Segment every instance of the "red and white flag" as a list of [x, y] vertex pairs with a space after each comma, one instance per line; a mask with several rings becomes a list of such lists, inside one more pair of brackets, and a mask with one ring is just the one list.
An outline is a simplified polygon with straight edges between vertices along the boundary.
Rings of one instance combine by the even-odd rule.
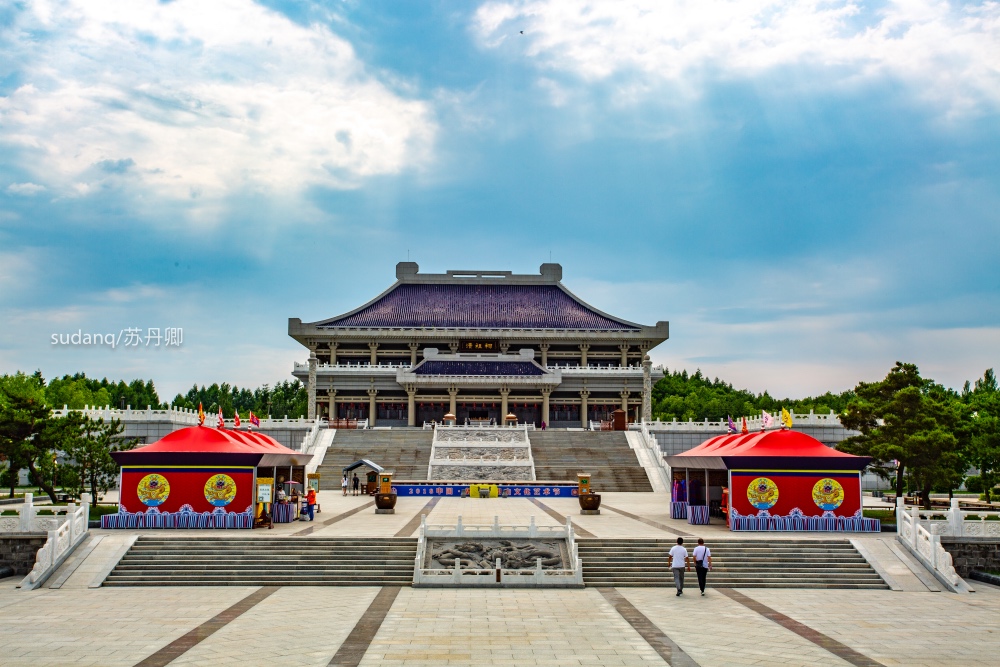
[[249, 420], [251, 425], [254, 426], [259, 427], [260, 423], [260, 421], [258, 417], [251, 411], [250, 410]]
[[220, 405], [218, 412], [217, 421], [217, 428], [221, 429], [224, 428], [224, 422], [223, 411]]
[[239, 428], [241, 424], [240, 418], [238, 412], [239, 411], [234, 411], [234, 428]]

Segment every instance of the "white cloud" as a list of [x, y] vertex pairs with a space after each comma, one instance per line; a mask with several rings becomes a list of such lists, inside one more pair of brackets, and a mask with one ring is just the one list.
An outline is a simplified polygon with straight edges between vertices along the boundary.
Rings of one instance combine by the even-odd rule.
[[364, 177], [396, 173], [428, 162], [436, 129], [429, 104], [399, 95], [366, 71], [349, 44], [322, 25], [301, 26], [248, 0], [222, 0], [218, 2], [137, 0], [97, 2], [36, 0], [18, 15], [3, 55], [19, 67], [22, 86], [0, 100], [0, 144], [21, 150], [36, 179], [65, 196], [85, 196], [105, 185], [126, 183], [171, 199], [201, 202], [244, 191], [293, 195], [312, 185], [356, 187]]
[[12, 194], [27, 196], [33, 196], [45, 190], [45, 187], [34, 183], [27, 182], [23, 183], [12, 183], [7, 187], [7, 191]]
[[695, 91], [704, 76], [741, 77], [784, 66], [810, 65], [830, 68], [832, 76], [843, 80], [886, 74], [906, 80], [927, 97], [959, 110], [984, 102], [1000, 103], [1000, 2], [955, 5], [942, 0], [898, 0], [875, 12], [852, 0], [647, 0], [578, 2], [574, 0], [523, 0], [485, 3], [476, 13], [474, 28], [486, 48], [519, 45], [546, 70], [569, 72], [587, 81], [603, 80], [620, 73], [637, 73], [649, 80], [662, 80]]

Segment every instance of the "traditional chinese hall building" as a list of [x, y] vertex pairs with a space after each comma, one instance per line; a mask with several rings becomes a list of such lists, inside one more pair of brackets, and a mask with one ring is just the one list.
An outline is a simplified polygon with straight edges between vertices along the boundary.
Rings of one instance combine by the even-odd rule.
[[562, 266], [551, 263], [541, 264], [540, 274], [516, 275], [508, 271], [449, 271], [444, 274], [420, 274], [416, 263], [402, 262], [396, 266], [396, 282], [376, 298], [350, 312], [317, 322], [303, 323], [298, 317], [289, 319], [289, 335], [309, 349], [308, 361], [295, 364], [293, 374], [309, 387], [309, 418], [368, 419], [371, 426], [418, 426], [454, 413], [458, 420], [492, 419], [499, 423], [511, 412], [522, 422], [545, 423], [552, 427], [587, 427], [588, 421], [608, 420], [615, 409], [625, 409], [631, 421], [649, 414], [651, 384], [663, 376], [651, 367], [648, 352], [668, 338], [668, 322], [643, 326], [599, 311], [574, 295], [562, 283]]

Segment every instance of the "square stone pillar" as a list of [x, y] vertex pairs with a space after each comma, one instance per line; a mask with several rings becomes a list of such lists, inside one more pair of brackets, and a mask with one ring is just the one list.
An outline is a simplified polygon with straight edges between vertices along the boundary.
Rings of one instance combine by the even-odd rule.
[[408, 386], [406, 389], [408, 396], [408, 426], [416, 426], [415, 403], [415, 395], [416, 391], [414, 387]]
[[628, 367], [628, 359], [627, 355], [631, 345], [625, 344], [620, 344], [619, 347], [621, 354], [620, 367]]
[[452, 387], [448, 389], [450, 401], [450, 409], [449, 411], [451, 414], [456, 416], [456, 425], [457, 423], [457, 395], [458, 391], [457, 388]]
[[542, 408], [541, 419], [547, 426], [550, 422], [549, 416], [550, 414], [550, 407], [549, 402], [551, 390], [545, 388], [542, 392]]
[[417, 353], [419, 344], [415, 342], [410, 342], [408, 345], [410, 352], [410, 365], [412, 369], [417, 363]]
[[377, 351], [380, 344], [373, 342], [369, 342], [370, 354], [370, 364], [374, 366], [377, 364]]
[[541, 356], [540, 363], [542, 367], [547, 367], [548, 363], [547, 355], [550, 347], [550, 343], [543, 343], [539, 345], [539, 347]]
[[501, 414], [497, 424], [501, 425], [505, 425], [505, 419], [508, 413], [508, 403], [509, 389], [505, 387], [500, 388], [501, 402]]
[[590, 344], [580, 344], [579, 347], [581, 354], [580, 366], [585, 368], [588, 364], [587, 353], [589, 350]]
[[643, 374], [642, 408], [641, 420], [652, 421], [651, 398], [652, 383], [651, 380], [651, 368], [652, 364], [649, 355], [645, 355], [642, 362]]
[[580, 414], [581, 426], [586, 429], [589, 425], [587, 411], [588, 413], [588, 403], [589, 391], [587, 390], [580, 391], [581, 405]]
[[308, 362], [307, 399], [308, 404], [307, 411], [307, 415], [308, 419], [312, 420], [316, 419], [316, 380], [317, 358], [315, 353], [315, 349], [311, 346]]
[[369, 403], [369, 427], [375, 426], [377, 418], [376, 396], [379, 391], [373, 388], [368, 390], [368, 394], [370, 398]]

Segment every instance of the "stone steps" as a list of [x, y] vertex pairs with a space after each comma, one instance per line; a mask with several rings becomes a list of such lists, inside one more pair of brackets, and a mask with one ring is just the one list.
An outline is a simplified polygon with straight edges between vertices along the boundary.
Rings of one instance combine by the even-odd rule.
[[[791, 540], [714, 540], [709, 546], [712, 551], [713, 569], [709, 576], [709, 585], [717, 587], [789, 588], [845, 588], [888, 589], [887, 585], [847, 539]], [[584, 579], [587, 586], [673, 586], [673, 577], [669, 565], [669, 550], [676, 542], [672, 540], [641, 539], [631, 540], [578, 539], [579, 555], [583, 561]], [[686, 585], [697, 587], [694, 570], [686, 575]], [[695, 544], [686, 543], [689, 553]]]
[[318, 471], [321, 475], [321, 490], [339, 490], [343, 467], [363, 458], [368, 459], [394, 473], [394, 480], [426, 480], [431, 451], [433, 432], [420, 429], [395, 429], [389, 430], [354, 430], [338, 429]]
[[592, 475], [591, 483], [596, 492], [607, 491], [647, 492], [652, 490], [646, 471], [642, 467], [635, 453], [629, 446], [624, 432], [594, 432], [536, 431], [530, 433], [537, 480], [554, 481], [576, 481], [578, 472], [586, 472]]
[[409, 538], [385, 538], [374, 540], [323, 538], [243, 538], [239, 537], [171, 538], [140, 536], [105, 580], [104, 586], [319, 585], [360, 586], [409, 585], [412, 581], [417, 540]]

